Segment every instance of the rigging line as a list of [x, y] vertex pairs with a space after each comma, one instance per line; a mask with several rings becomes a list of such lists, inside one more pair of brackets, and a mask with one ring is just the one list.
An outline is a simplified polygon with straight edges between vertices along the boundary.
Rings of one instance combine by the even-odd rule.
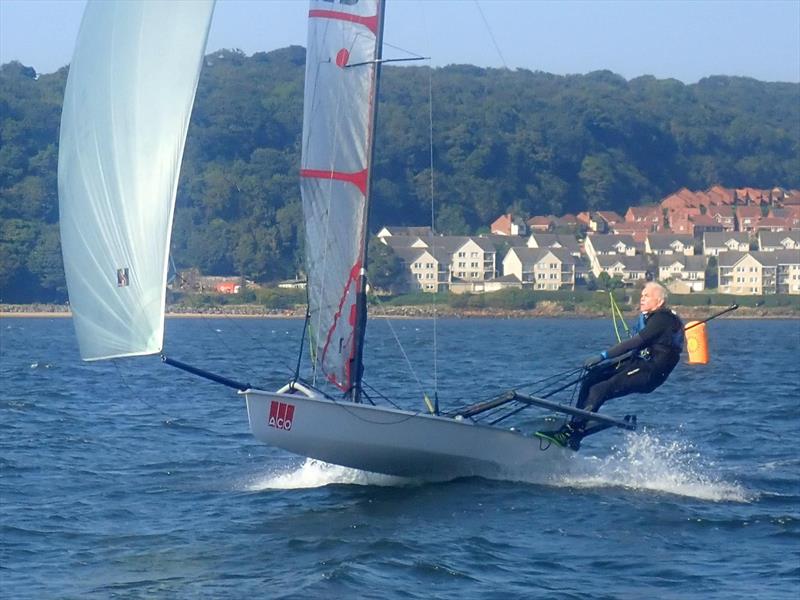
[[435, 240], [435, 189], [434, 166], [433, 121], [433, 69], [428, 69], [429, 79], [429, 88], [428, 92], [429, 100], [429, 149], [430, 171], [430, 200], [431, 222], [431, 249], [434, 260], [435, 273], [434, 278], [434, 290], [432, 302], [433, 316], [433, 385], [436, 402], [436, 413], [438, 413], [438, 328], [437, 298], [439, 291], [439, 265], [436, 257]]
[[387, 396], [371, 385], [369, 383], [362, 380], [364, 386], [366, 387], [377, 396], [379, 397], [396, 408], [402, 410], [400, 406], [393, 401]]
[[139, 402], [147, 406], [150, 410], [161, 414], [169, 422], [176, 420], [178, 419], [170, 415], [162, 410], [157, 406], [147, 402], [140, 393], [136, 393], [125, 377], [118, 363], [118, 359], [113, 359], [109, 362], [113, 364], [117, 372], [118, 377], [122, 380], [123, 384], [133, 396], [137, 398]]
[[618, 326], [618, 321], [621, 322], [626, 335], [630, 336], [630, 331], [620, 308], [613, 295], [613, 291], [609, 289], [609, 294], [613, 324], [618, 343], [622, 341]]
[[481, 8], [479, 1], [475, 0], [475, 4], [482, 20], [483, 20], [485, 26], [491, 40], [499, 56], [504, 68], [508, 70], [508, 66], [497, 42], [490, 26]]
[[[304, 346], [307, 330], [309, 326], [310, 310], [307, 302], [305, 319], [304, 319], [300, 343], [296, 365], [293, 376], [293, 380], [294, 382], [298, 381], [300, 370]], [[306, 296], [308, 301], [308, 287], [306, 284]]]
[[384, 320], [389, 328], [401, 353], [410, 373], [415, 380], [417, 384], [420, 394], [424, 397], [425, 394], [424, 387], [411, 362], [400, 339], [392, 325], [391, 320], [386, 312], [380, 298], [376, 295], [372, 295], [378, 305], [384, 312], [385, 317]]
[[511, 388], [513, 390], [518, 390], [527, 387], [542, 384], [550, 380], [559, 379], [567, 379], [572, 377], [579, 372], [583, 370], [582, 366], [568, 370], [543, 378], [539, 380], [520, 384]]
[[386, 47], [391, 48], [398, 51], [406, 54], [414, 58], [396, 59], [383, 59], [384, 62], [392, 61], [405, 60], [430, 60], [430, 56], [424, 56], [412, 51], [406, 49], [402, 47], [392, 44], [388, 42], [384, 41], [383, 45], [385, 49]]

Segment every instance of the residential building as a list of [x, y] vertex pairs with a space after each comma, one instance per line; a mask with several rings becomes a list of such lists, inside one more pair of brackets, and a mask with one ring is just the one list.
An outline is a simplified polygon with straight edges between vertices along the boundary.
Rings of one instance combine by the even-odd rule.
[[406, 285], [408, 290], [413, 291], [435, 292], [447, 290], [450, 278], [449, 267], [450, 254], [438, 248], [434, 249], [409, 247], [393, 247], [394, 252], [400, 260], [406, 276]]
[[751, 205], [746, 206], [740, 206], [736, 208], [736, 218], [738, 225], [737, 229], [741, 232], [752, 232], [756, 230], [758, 222], [761, 220], [762, 216], [761, 210], [759, 206]]
[[788, 190], [783, 192], [783, 197], [781, 201], [780, 200], [780, 205], [784, 207], [796, 206], [800, 206], [800, 190]]
[[492, 234], [508, 236], [519, 236], [527, 234], [527, 227], [524, 220], [509, 213], [501, 216], [493, 222], [490, 229]]
[[675, 254], [694, 255], [694, 237], [687, 235], [650, 233], [645, 240], [645, 253], [657, 255], [670, 255]]
[[453, 248], [451, 255], [451, 281], [461, 280], [466, 281], [484, 281], [495, 278], [497, 274], [496, 263], [496, 250], [494, 245], [489, 239], [481, 237], [447, 236], [442, 236], [438, 239], [446, 240], [442, 245], [446, 248]]
[[[698, 292], [705, 289], [705, 271], [709, 259], [705, 256], [683, 255], [677, 254], [658, 256], [658, 279], [665, 283], [672, 291], [679, 291]], [[682, 286], [668, 286], [676, 281], [683, 282]]]
[[558, 234], [533, 232], [527, 240], [527, 247], [532, 248], [562, 248], [568, 251], [572, 255], [579, 258], [581, 254], [580, 245], [573, 235], [565, 234]]
[[761, 231], [780, 232], [789, 230], [790, 228], [786, 219], [775, 217], [768, 217], [763, 217], [756, 223], [756, 230]]
[[742, 252], [728, 252], [720, 254], [718, 268], [720, 292], [741, 295], [759, 295], [780, 293], [793, 294], [800, 294], [800, 250], [779, 250], [771, 252], [756, 251]]
[[593, 274], [598, 278], [603, 271], [612, 277], [619, 276], [624, 284], [629, 287], [647, 280], [647, 264], [644, 257], [640, 255], [631, 256], [622, 254], [617, 255], [599, 255], [592, 269]]
[[776, 267], [776, 293], [785, 294], [800, 294], [800, 250], [778, 250], [774, 252]]
[[382, 242], [385, 238], [394, 237], [418, 237], [426, 239], [430, 238], [433, 234], [431, 227], [425, 226], [385, 226], [378, 232], [377, 236]]
[[632, 256], [636, 254], [636, 247], [634, 239], [630, 236], [624, 235], [600, 235], [596, 234], [587, 236], [584, 243], [584, 251], [590, 263], [592, 270], [596, 275], [600, 270], [597, 260], [600, 255], [623, 255]]
[[786, 222], [788, 230], [800, 230], [800, 206], [789, 206], [782, 208], [772, 208], [769, 212], [769, 216], [784, 219]]
[[555, 230], [555, 218], [548, 216], [534, 216], [527, 221], [527, 225], [529, 226], [531, 231], [548, 232]]
[[619, 214], [613, 211], [596, 211], [595, 215], [601, 219], [606, 222], [606, 230], [610, 229], [610, 228], [619, 223], [622, 223], [624, 220]]
[[745, 187], [735, 189], [736, 199], [739, 204], [743, 204], [747, 206], [754, 205], [756, 206], [767, 205], [771, 203], [771, 190], [763, 190], [754, 188]]
[[734, 210], [728, 205], [712, 205], [707, 208], [706, 215], [713, 219], [721, 226], [721, 231], [725, 231], [730, 232], [735, 230], [736, 226]]
[[663, 199], [659, 204], [662, 210], [666, 210], [670, 213], [676, 210], [683, 209], [689, 207], [697, 207], [697, 204], [695, 194], [686, 188], [681, 188], [681, 189]]
[[694, 235], [694, 227], [693, 218], [702, 214], [699, 208], [686, 206], [669, 210], [668, 217], [669, 230], [674, 233], [683, 234]]
[[651, 224], [646, 222], [634, 222], [625, 221], [616, 224], [611, 228], [611, 232], [615, 235], [628, 235], [632, 237], [634, 241], [639, 243], [644, 244], [647, 236], [652, 230]]
[[714, 232], [722, 232], [724, 229], [723, 225], [708, 214], [701, 214], [690, 217], [691, 227], [691, 235], [696, 238], [701, 238], [705, 233]]
[[557, 229], [577, 231], [582, 224], [575, 215], [569, 213], [557, 218], [555, 224]]
[[775, 232], [765, 231], [759, 231], [758, 236], [758, 248], [762, 251], [770, 251], [783, 250], [800, 249], [800, 231]]
[[563, 248], [544, 248], [512, 247], [503, 259], [503, 272], [505, 277], [512, 276], [521, 281], [523, 286], [538, 290], [554, 290], [565, 289], [574, 290], [575, 284], [576, 258]]
[[651, 232], [658, 232], [664, 230], [664, 211], [660, 205], [655, 205], [651, 206], [644, 206], [630, 207], [625, 215], [625, 223], [644, 223], [648, 225]]
[[730, 206], [734, 204], [734, 190], [726, 188], [720, 185], [715, 185], [708, 189], [706, 193], [709, 200], [709, 208], [712, 206], [720, 206], [718, 207]]
[[722, 253], [729, 251], [745, 252], [749, 250], [750, 244], [750, 239], [749, 234], [740, 232], [710, 232], [703, 235], [703, 255], [718, 256]]

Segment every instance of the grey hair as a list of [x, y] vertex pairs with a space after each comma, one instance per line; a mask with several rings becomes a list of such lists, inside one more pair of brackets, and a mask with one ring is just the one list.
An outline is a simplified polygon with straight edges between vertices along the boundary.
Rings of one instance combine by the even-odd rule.
[[668, 291], [664, 286], [657, 282], [652, 281], [645, 284], [644, 288], [649, 288], [657, 293], [658, 297], [663, 300], [664, 304], [666, 304], [668, 299]]

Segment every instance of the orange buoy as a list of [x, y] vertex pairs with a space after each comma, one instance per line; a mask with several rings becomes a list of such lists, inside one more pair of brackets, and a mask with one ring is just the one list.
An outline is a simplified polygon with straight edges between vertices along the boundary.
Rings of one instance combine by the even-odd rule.
[[687, 349], [689, 357], [688, 364], [708, 364], [709, 360], [706, 327], [705, 323], [701, 323], [697, 321], [688, 322], [685, 328], [685, 334]]

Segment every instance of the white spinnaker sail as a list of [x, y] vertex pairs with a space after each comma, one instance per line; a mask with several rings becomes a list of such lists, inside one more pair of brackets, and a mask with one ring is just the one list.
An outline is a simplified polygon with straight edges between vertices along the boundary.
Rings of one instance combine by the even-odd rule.
[[100, 0], [87, 3], [67, 81], [61, 121], [58, 176], [61, 242], [72, 313], [82, 357], [87, 360], [156, 353], [162, 350], [165, 294], [169, 246], [176, 192], [184, 145], [213, 10], [214, 0], [164, 1]]
[[301, 188], [306, 228], [306, 261], [310, 314], [311, 341], [317, 362], [327, 380], [344, 390], [349, 390], [354, 378], [351, 367], [356, 347], [356, 297], [360, 284], [359, 275], [363, 265], [367, 193], [370, 165], [376, 81], [381, 2], [377, 0], [361, 0], [353, 3], [310, 0], [305, 86], [301, 179]]

